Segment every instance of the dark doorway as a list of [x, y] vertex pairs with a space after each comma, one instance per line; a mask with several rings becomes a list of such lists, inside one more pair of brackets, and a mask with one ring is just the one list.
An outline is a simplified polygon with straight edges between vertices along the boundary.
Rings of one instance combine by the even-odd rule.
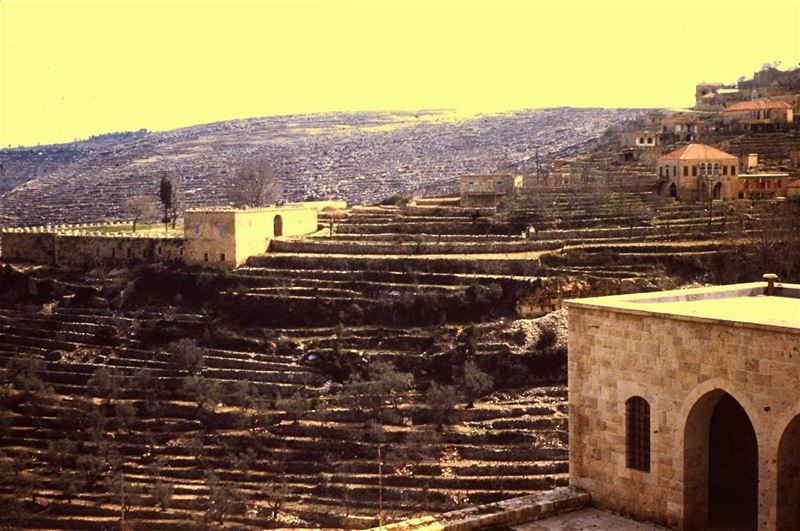
[[782, 531], [787, 531], [800, 529], [800, 415], [791, 421], [781, 438], [778, 451], [778, 491], [777, 530]]
[[709, 425], [709, 525], [710, 529], [741, 530], [757, 529], [758, 499], [758, 452], [755, 431], [746, 413], [739, 403], [730, 395], [726, 393], [721, 396], [712, 413]]
[[721, 199], [721, 192], [722, 184], [720, 183], [716, 183], [713, 188], [712, 195], [713, 200], [717, 200]]
[[677, 187], [675, 183], [673, 183], [670, 185], [669, 192], [669, 196], [673, 198], [677, 198]]
[[283, 235], [283, 229], [282, 218], [280, 215], [276, 215], [274, 219], [273, 226], [273, 237], [279, 237]]

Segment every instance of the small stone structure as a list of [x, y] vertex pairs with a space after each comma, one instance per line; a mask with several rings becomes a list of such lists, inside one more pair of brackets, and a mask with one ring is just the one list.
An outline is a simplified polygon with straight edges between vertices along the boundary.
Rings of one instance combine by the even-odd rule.
[[784, 101], [764, 98], [755, 100], [738, 102], [726, 108], [722, 112], [723, 121], [729, 125], [735, 125], [747, 130], [764, 130], [787, 124], [792, 123], [794, 115], [792, 106]]
[[773, 199], [779, 197], [786, 197], [790, 179], [788, 173], [774, 172], [760, 172], [758, 173], [743, 173], [739, 175], [741, 183], [740, 188], [739, 197], [745, 199]]
[[765, 282], [567, 301], [569, 320], [569, 399], [570, 485], [588, 491], [595, 505], [679, 529], [800, 529], [800, 289], [800, 285], [775, 283], [774, 275], [765, 275]]
[[186, 211], [184, 218], [184, 237], [186, 249], [186, 262], [228, 267], [242, 265], [249, 256], [266, 253], [270, 239], [286, 236], [297, 236], [317, 231], [317, 210], [303, 206], [287, 205], [288, 206], [247, 209], [195, 209]]
[[298, 236], [315, 232], [318, 227], [318, 212], [325, 208], [346, 208], [345, 201], [320, 201], [251, 209], [217, 208], [193, 209], [185, 211], [183, 237], [149, 232], [132, 233], [109, 230], [114, 223], [102, 226], [85, 224], [68, 226], [1, 229], [2, 260], [54, 265], [92, 265], [98, 262], [124, 264], [171, 261], [222, 267], [235, 267], [244, 263], [248, 256], [266, 253], [270, 239], [285, 236]]
[[522, 185], [522, 175], [500, 174], [487, 174], [485, 175], [465, 175], [461, 176], [461, 207], [496, 207], [501, 198], [505, 197], [511, 194]]
[[737, 177], [739, 160], [736, 156], [704, 144], [689, 144], [659, 158], [657, 162], [658, 179], [655, 192], [660, 196], [692, 201], [707, 200], [710, 196], [714, 199], [734, 199], [738, 197], [740, 183]]
[[658, 146], [661, 144], [661, 132], [653, 130], [636, 130], [621, 133], [621, 144], [623, 147], [644, 148], [650, 148]]

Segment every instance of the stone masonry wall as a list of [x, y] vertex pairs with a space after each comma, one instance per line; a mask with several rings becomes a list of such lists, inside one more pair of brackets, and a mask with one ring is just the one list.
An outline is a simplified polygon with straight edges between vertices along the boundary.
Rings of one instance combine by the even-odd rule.
[[69, 231], [63, 234], [52, 231], [43, 233], [43, 229], [10, 229], [2, 233], [3, 247], [2, 257], [6, 261], [16, 261], [40, 264], [86, 266], [99, 261], [115, 263], [131, 263], [182, 260], [183, 239], [146, 236], [138, 236], [129, 233], [123, 234], [80, 233]]
[[[685, 464], [684, 451], [693, 456], [691, 444], [702, 445], [702, 430], [685, 430], [694, 406], [715, 393], [727, 392], [741, 404], [753, 424], [758, 444], [759, 488], [759, 529], [775, 529], [777, 506], [777, 455], [779, 442], [788, 425], [800, 412], [800, 331], [791, 328], [665, 316], [569, 305], [569, 339], [570, 485], [587, 490], [596, 504], [622, 513], [676, 527], [687, 527], [686, 517], [703, 502], [704, 488], [693, 476], [709, 464], [688, 458]], [[625, 401], [632, 396], [641, 396], [650, 403], [651, 456], [649, 473], [626, 468]], [[695, 436], [695, 441], [685, 445], [685, 439]]]

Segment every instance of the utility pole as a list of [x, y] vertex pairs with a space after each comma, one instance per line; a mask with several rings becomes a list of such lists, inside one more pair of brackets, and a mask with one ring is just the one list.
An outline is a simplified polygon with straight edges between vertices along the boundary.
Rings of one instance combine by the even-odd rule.
[[125, 531], [125, 502], [124, 479], [123, 470], [122, 466], [122, 462], [120, 462], [119, 475], [121, 495], [121, 514], [120, 527], [121, 531]]
[[382, 456], [381, 445], [382, 444], [378, 443], [377, 452], [378, 450], [378, 464], [379, 486], [379, 526], [383, 526], [384, 522], [383, 502], [382, 481]]

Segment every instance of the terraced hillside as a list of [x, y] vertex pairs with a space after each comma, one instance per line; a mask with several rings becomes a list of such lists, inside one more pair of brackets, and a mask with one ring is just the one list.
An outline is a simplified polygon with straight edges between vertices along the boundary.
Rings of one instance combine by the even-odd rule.
[[[797, 238], [796, 217], [787, 202], [714, 203], [710, 218], [703, 205], [656, 202], [650, 193], [555, 188], [525, 194], [498, 213], [453, 207], [445, 199], [402, 206], [359, 207], [324, 214], [313, 238], [273, 240], [269, 253], [251, 258], [246, 266], [229, 272], [160, 267], [83, 271], [4, 268], [0, 280], [0, 362], [4, 368], [0, 432], [2, 525], [45, 528], [101, 529], [116, 527], [172, 529], [226, 525], [241, 528], [362, 528], [424, 512], [435, 512], [516, 496], [567, 483], [564, 313], [557, 310], [562, 298], [677, 286], [725, 271], [718, 262], [730, 262], [729, 274], [750, 274], [744, 265], [773, 270], [789, 281], [799, 274], [796, 261], [776, 261], [776, 235], [766, 227], [785, 228]], [[743, 241], [758, 251], [759, 240], [770, 253], [740, 254]], [[791, 237], [780, 244], [799, 248]]]
[[71, 144], [0, 150], [0, 227], [52, 223], [89, 222], [123, 219], [122, 206], [125, 198], [143, 194], [155, 196], [162, 171], [181, 183], [183, 207], [227, 204], [226, 190], [231, 174], [244, 161], [254, 157], [268, 157], [283, 183], [286, 201], [335, 196], [353, 202], [373, 203], [401, 191], [429, 194], [454, 190], [459, 174], [515, 169], [523, 172], [538, 148], [541, 157], [571, 155], [591, 148], [604, 129], [641, 113], [631, 110], [571, 109], [543, 109], [492, 115], [461, 116], [449, 111], [299, 115], [228, 121], [157, 133], [141, 132], [109, 136]]
[[[338, 216], [314, 240], [276, 241], [272, 251], [229, 274], [152, 268], [135, 273], [117, 272], [110, 278], [42, 271], [25, 274], [7, 269], [2, 281], [3, 308], [0, 312], [0, 350], [5, 368], [7, 417], [0, 445], [22, 481], [4, 484], [5, 502], [11, 505], [5, 522], [38, 527], [103, 528], [119, 521], [125, 491], [126, 518], [133, 526], [167, 528], [213, 525], [226, 521], [242, 527], [365, 527], [427, 510], [440, 511], [562, 485], [567, 481], [563, 317], [512, 321], [518, 301], [543, 286], [534, 276], [542, 246], [509, 232], [484, 212], [364, 206]], [[492, 386], [477, 392], [473, 409], [459, 398], [467, 360], [492, 379]], [[175, 341], [194, 337], [205, 355], [202, 368], [177, 361], [185, 358]], [[395, 397], [376, 417], [375, 405], [364, 390], [364, 381]], [[388, 371], [385, 380], [376, 380], [373, 372]]]

